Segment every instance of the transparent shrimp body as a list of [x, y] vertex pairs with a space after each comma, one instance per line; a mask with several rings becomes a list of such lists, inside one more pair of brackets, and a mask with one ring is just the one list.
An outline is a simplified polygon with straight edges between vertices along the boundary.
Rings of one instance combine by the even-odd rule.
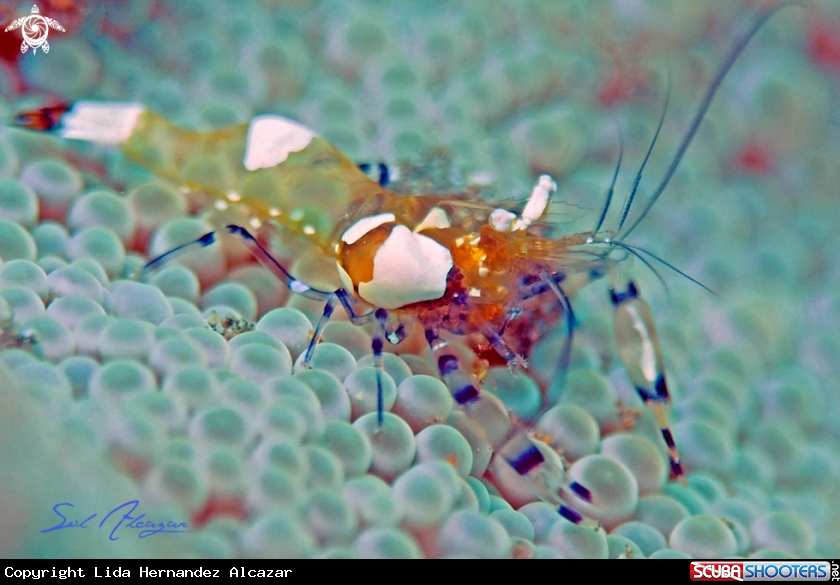
[[[209, 193], [221, 201], [246, 207], [255, 219], [274, 223], [336, 259], [337, 273], [344, 287], [334, 291], [314, 289], [293, 276], [243, 226], [227, 226], [226, 231], [240, 235], [257, 258], [297, 293], [326, 302], [304, 362], [308, 364], [319, 336], [339, 302], [355, 324], [375, 322], [372, 350], [375, 364], [381, 368], [384, 340], [394, 340], [393, 318], [414, 317], [423, 327], [443, 378], [463, 413], [503, 460], [533, 488], [534, 496], [560, 506], [560, 493], [570, 486], [559, 459], [548, 462], [531, 440], [525, 427], [514, 419], [498, 399], [480, 391], [478, 381], [464, 369], [437, 334], [447, 330], [458, 334], [483, 333], [512, 366], [525, 364], [495, 333], [508, 311], [524, 269], [536, 274], [552, 268], [572, 241], [549, 240], [533, 235], [526, 229], [541, 216], [556, 185], [547, 177], [541, 177], [522, 215], [488, 207], [467, 194], [399, 196], [369, 178], [359, 168], [311, 130], [284, 118], [266, 115], [247, 124], [206, 133], [184, 131], [138, 105], [82, 102], [55, 117], [60, 133], [66, 137], [119, 145], [129, 158], [158, 175], [189, 189]], [[149, 268], [215, 240], [215, 232], [150, 261]], [[570, 510], [565, 515], [579, 523], [581, 516]], [[39, 119], [35, 113], [26, 113], [20, 119]], [[54, 109], [42, 115], [56, 116]]]
[[[194, 191], [207, 193], [222, 201], [247, 207], [253, 217], [275, 221], [285, 229], [322, 249], [326, 253], [334, 253], [329, 243], [337, 224], [343, 219], [352, 202], [362, 200], [382, 189], [369, 178], [349, 159], [313, 131], [295, 122], [279, 116], [260, 116], [248, 123], [208, 132], [189, 131], [176, 126], [139, 104], [121, 103], [78, 102], [56, 120], [59, 133], [66, 137], [119, 146], [129, 159], [159, 176]], [[29, 125], [38, 127], [30, 115]]]

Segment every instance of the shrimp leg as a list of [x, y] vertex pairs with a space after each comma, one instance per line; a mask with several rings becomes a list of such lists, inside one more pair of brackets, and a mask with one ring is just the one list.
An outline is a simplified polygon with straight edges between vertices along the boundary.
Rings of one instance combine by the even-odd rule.
[[[377, 323], [371, 346], [374, 358], [374, 366], [377, 370], [377, 412], [379, 425], [383, 423], [383, 402], [381, 374], [384, 370], [383, 348], [385, 339], [395, 342], [399, 341], [403, 335], [401, 326], [394, 330], [390, 325], [388, 312], [382, 308], [363, 314], [357, 314], [350, 296], [345, 289], [341, 288], [331, 292], [316, 289], [293, 277], [253, 235], [243, 227], [231, 224], [225, 227], [224, 231], [239, 236], [256, 259], [268, 269], [293, 292], [314, 300], [326, 300], [324, 310], [313, 332], [312, 338], [304, 356], [303, 367], [310, 367], [316, 346], [338, 303], [342, 305], [354, 325], [363, 325], [375, 318]], [[152, 270], [160, 265], [181, 255], [213, 244], [220, 230], [216, 230], [208, 233], [193, 241], [177, 247], [149, 261], [144, 268], [144, 272]]]
[[465, 370], [447, 342], [439, 337], [432, 329], [426, 328], [426, 336], [442, 378], [452, 394], [454, 400], [467, 417], [483, 434], [494, 450], [494, 457], [491, 463], [492, 474], [498, 481], [503, 481], [507, 471], [511, 468], [541, 500], [557, 507], [558, 514], [577, 525], [587, 520], [578, 512], [563, 502], [560, 495], [570, 491], [585, 501], [597, 504], [591, 491], [581, 484], [570, 480], [563, 469], [562, 462], [558, 456], [538, 447], [529, 437], [524, 427], [507, 410], [498, 398], [486, 392], [481, 392], [477, 383]]
[[253, 256], [292, 292], [313, 300], [328, 300], [333, 292], [316, 289], [293, 277], [251, 233], [241, 226], [230, 224], [223, 229], [211, 231], [192, 241], [172, 249], [150, 260], [143, 268], [144, 273], [151, 271], [164, 263], [195, 250], [209, 246], [216, 242], [218, 235], [225, 232], [239, 236]]
[[614, 322], [619, 355], [624, 367], [644, 404], [653, 413], [668, 450], [671, 478], [685, 483], [684, 473], [675, 441], [667, 420], [666, 409], [670, 402], [659, 340], [648, 303], [639, 296], [638, 289], [633, 281], [617, 271], [611, 277], [610, 296], [615, 309]]

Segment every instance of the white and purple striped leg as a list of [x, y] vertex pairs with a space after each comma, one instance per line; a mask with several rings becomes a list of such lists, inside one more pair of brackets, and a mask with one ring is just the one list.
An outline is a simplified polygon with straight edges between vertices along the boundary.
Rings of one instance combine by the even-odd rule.
[[344, 288], [339, 288], [329, 295], [321, 316], [316, 326], [308, 347], [306, 351], [303, 364], [306, 369], [310, 367], [315, 347], [319, 341], [324, 329], [330, 320], [334, 312], [336, 304], [340, 303], [345, 310], [351, 323], [357, 326], [360, 326], [368, 323], [375, 317], [375, 312], [373, 311], [360, 315], [356, 313], [353, 300]]
[[561, 272], [551, 272], [545, 271], [538, 275], [530, 275], [523, 282], [524, 287], [517, 295], [520, 302], [522, 302], [548, 292], [552, 292], [557, 298], [560, 303], [566, 323], [566, 335], [551, 386], [547, 392], [547, 404], [543, 405], [547, 408], [558, 399], [564, 385], [566, 375], [570, 366], [576, 320], [570, 300], [561, 286], [567, 276]]
[[[356, 312], [354, 299], [342, 288], [329, 292], [316, 289], [293, 277], [248, 230], [240, 226], [231, 224], [223, 228], [226, 232], [240, 237], [254, 257], [293, 292], [311, 299], [326, 301], [321, 317], [316, 325], [311, 339], [304, 356], [303, 367], [310, 368], [315, 348], [327, 324], [330, 320], [337, 304], [341, 304], [353, 324], [359, 326], [369, 322], [375, 317], [378, 323], [372, 342], [375, 366], [378, 370], [377, 379], [378, 421], [381, 426], [383, 419], [383, 403], [381, 374], [384, 364], [382, 354], [384, 342], [386, 338], [393, 343], [398, 343], [404, 335], [402, 324], [395, 328], [390, 327], [388, 313], [383, 309], [362, 314]], [[213, 244], [222, 230], [217, 230], [208, 233], [193, 241], [175, 248], [153, 259], [144, 267], [144, 271], [153, 270], [162, 264], [187, 253]]]
[[143, 268], [144, 273], [151, 271], [163, 264], [185, 254], [214, 244], [221, 233], [227, 233], [239, 236], [252, 255], [292, 292], [314, 300], [327, 300], [334, 292], [316, 289], [293, 277], [247, 229], [238, 225], [230, 224], [221, 229], [208, 232], [195, 240], [172, 249], [149, 261]]
[[371, 346], [373, 357], [373, 364], [377, 371], [377, 419], [380, 426], [383, 422], [384, 404], [381, 375], [384, 370], [384, 359], [383, 352], [385, 339], [397, 343], [402, 337], [402, 325], [395, 330], [390, 328], [388, 312], [384, 309], [380, 308], [362, 315], [357, 315], [353, 306], [352, 297], [342, 288], [335, 291], [327, 300], [321, 318], [316, 326], [310, 343], [306, 351], [303, 364], [306, 369], [310, 367], [315, 348], [325, 327], [331, 318], [337, 303], [341, 303], [354, 325], [363, 325], [375, 318], [376, 324], [372, 338]]
[[[547, 459], [543, 452], [529, 437], [526, 429], [511, 415], [500, 401], [492, 394], [481, 392], [477, 383], [464, 369], [448, 343], [427, 327], [425, 334], [442, 378], [449, 389], [456, 404], [483, 433], [494, 450], [497, 464], [503, 463], [528, 485], [530, 491], [546, 502], [558, 506], [558, 513], [578, 524], [584, 520], [583, 516], [562, 502], [561, 495], [565, 490], [574, 493], [586, 501], [594, 503], [591, 491], [577, 482], [570, 482], [562, 467], [562, 463], [555, 454], [556, 461]], [[495, 477], [506, 475], [503, 471]]]
[[639, 295], [636, 285], [631, 280], [623, 280], [620, 275], [616, 275], [610, 291], [612, 303], [615, 307], [615, 326], [619, 355], [626, 371], [638, 394], [647, 408], [653, 413], [668, 451], [671, 478], [685, 483], [684, 473], [675, 440], [668, 424], [666, 409], [670, 399], [665, 375], [659, 340], [648, 304]]
[[360, 170], [373, 180], [377, 181], [380, 186], [387, 187], [391, 180], [392, 172], [388, 165], [382, 162], [374, 163], [369, 163], [365, 162], [357, 165]]
[[325, 304], [321, 317], [316, 325], [304, 356], [303, 367], [307, 369], [311, 368], [311, 363], [314, 353], [315, 348], [319, 341], [324, 329], [330, 320], [335, 309], [335, 305], [339, 302], [339, 297], [334, 293], [330, 295]]
[[380, 308], [375, 310], [375, 316], [377, 323], [372, 339], [373, 364], [377, 371], [377, 416], [378, 424], [381, 426], [383, 422], [383, 413], [384, 407], [381, 375], [384, 370], [384, 358], [383, 353], [384, 341], [387, 336], [387, 330], [389, 318], [387, 310]]
[[501, 333], [497, 333], [493, 328], [490, 323], [483, 319], [475, 304], [465, 294], [460, 294], [456, 296], [456, 300], [474, 315], [473, 320], [478, 322], [480, 331], [498, 354], [505, 359], [510, 369], [514, 371], [518, 369], [527, 369], [527, 361], [524, 357], [513, 350], [501, 336]]

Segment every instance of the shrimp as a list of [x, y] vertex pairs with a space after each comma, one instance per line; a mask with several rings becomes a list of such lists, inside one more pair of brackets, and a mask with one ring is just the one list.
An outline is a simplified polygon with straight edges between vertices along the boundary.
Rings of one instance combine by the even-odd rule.
[[[18, 114], [16, 124], [38, 130], [56, 130], [63, 137], [119, 146], [128, 157], [155, 174], [191, 190], [209, 193], [225, 204], [245, 207], [251, 219], [248, 227], [230, 224], [150, 260], [145, 269], [150, 270], [180, 255], [213, 244], [222, 232], [239, 236], [252, 254], [294, 293], [325, 303], [304, 357], [304, 367], [310, 366], [316, 344], [339, 304], [355, 325], [373, 324], [372, 351], [377, 371], [382, 372], [385, 340], [394, 345], [404, 339], [409, 321], [421, 325], [439, 372], [459, 409], [493, 449], [488, 475], [503, 492], [525, 486], [532, 496], [555, 506], [559, 514], [576, 524], [587, 520], [567, 503], [571, 495], [597, 506], [594, 493], [565, 474], [561, 458], [493, 395], [483, 391], [475, 374], [467, 370], [442, 334], [479, 335], [514, 369], [527, 367], [526, 361], [504, 338], [505, 327], [524, 312], [527, 300], [543, 295], [555, 298], [564, 316], [566, 335], [556, 371], [562, 377], [569, 365], [575, 325], [571, 296], [598, 279], [608, 278], [620, 359], [641, 399], [654, 415], [667, 450], [672, 480], [686, 481], [666, 411], [670, 400], [659, 340], [649, 306], [626, 269], [627, 259], [634, 257], [653, 270], [653, 261], [686, 275], [652, 253], [627, 242], [669, 184], [723, 80], [749, 41], [784, 4], [763, 10], [744, 34], [736, 39], [713, 78], [663, 178], [641, 211], [629, 221], [639, 183], [664, 121], [668, 100], [615, 229], [604, 229], [621, 162], [620, 154], [600, 216], [591, 230], [554, 239], [542, 236], [536, 227], [558, 187], [549, 175], [540, 175], [522, 211], [487, 205], [470, 192], [429, 195], [399, 195], [387, 189], [388, 170], [380, 165], [378, 182], [308, 127], [275, 115], [260, 116], [245, 124], [202, 134], [179, 129], [137, 103], [76, 102], [73, 106], [54, 106]], [[334, 261], [340, 288], [317, 288], [293, 276], [249, 230], [266, 224], [289, 233]], [[381, 425], [383, 414], [382, 384], [378, 375], [378, 416]]]

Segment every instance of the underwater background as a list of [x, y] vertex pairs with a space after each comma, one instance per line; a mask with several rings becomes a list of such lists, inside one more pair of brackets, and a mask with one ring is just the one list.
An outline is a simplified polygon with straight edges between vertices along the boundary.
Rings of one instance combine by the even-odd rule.
[[[602, 498], [601, 506], [576, 505], [603, 528], [573, 526], [546, 503], [509, 504], [483, 476], [489, 457], [453, 406], [422, 342], [389, 348], [402, 356], [385, 361], [396, 428], [392, 443], [370, 441], [370, 333], [339, 317], [328, 326], [311, 372], [295, 364], [323, 307], [291, 294], [231, 239], [132, 281], [147, 259], [229, 220], [229, 215], [132, 165], [119, 151], [0, 125], [0, 556], [26, 558], [159, 556], [209, 558], [265, 557], [700, 558], [840, 558], [840, 245], [838, 90], [840, 86], [840, 5], [824, 0], [783, 9], [764, 26], [729, 73], [672, 182], [630, 240], [705, 284], [715, 295], [656, 262], [667, 288], [639, 261], [633, 269], [659, 329], [673, 400], [671, 421], [687, 473], [688, 488], [668, 480], [665, 445], [617, 359], [607, 285], [598, 281], [572, 298], [578, 323], [571, 369], [555, 407], [541, 414], [540, 391], [550, 385], [563, 342], [562, 321], [532, 348], [526, 373], [479, 364], [484, 390], [496, 394], [516, 416], [549, 437], [574, 478], [585, 483]], [[21, 51], [21, 30], [0, 33], [0, 113], [5, 121], [23, 109], [82, 99], [139, 102], [185, 128], [208, 131], [274, 112], [305, 123], [354, 160], [401, 166], [397, 187], [409, 192], [448, 192], [477, 186], [487, 201], [525, 201], [539, 173], [551, 174], [560, 186], [548, 214], [556, 236], [590, 230], [600, 213], [623, 138], [624, 154], [615, 197], [623, 203], [657, 127], [670, 83], [668, 112], [638, 194], [646, 202], [670, 163], [709, 82], [735, 37], [752, 23], [761, 3], [752, 1], [608, 0], [379, 1], [255, 0], [44, 0], [38, 8], [66, 30], [49, 30], [49, 50]], [[78, 530], [40, 532], [58, 524], [57, 503], [68, 521], [106, 513], [134, 499], [148, 519], [187, 525], [193, 532], [137, 538], [137, 528]], [[283, 254], [288, 243], [277, 237], [273, 247], [295, 274], [319, 280], [318, 259]], [[0, 1], [0, 29], [31, 13], [32, 3]], [[213, 312], [234, 322], [217, 326], [229, 339], [206, 326]], [[527, 312], [518, 318], [525, 329], [543, 324]], [[604, 225], [616, 226], [619, 205]]]

